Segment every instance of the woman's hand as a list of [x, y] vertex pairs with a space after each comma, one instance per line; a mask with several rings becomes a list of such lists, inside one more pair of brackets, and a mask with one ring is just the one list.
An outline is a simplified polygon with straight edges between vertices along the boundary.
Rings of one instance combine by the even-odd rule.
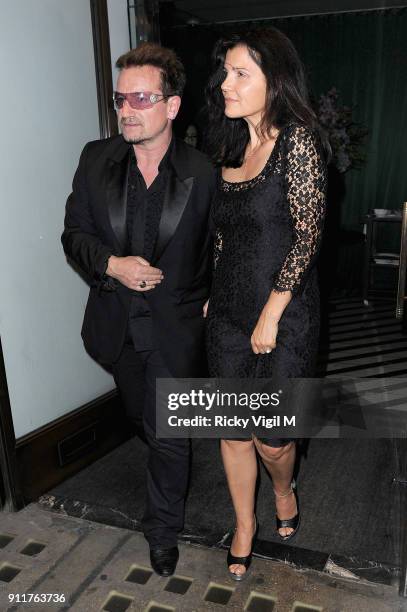
[[278, 330], [278, 326], [279, 318], [271, 312], [267, 305], [263, 309], [252, 335], [251, 340], [252, 349], [255, 354], [259, 354], [270, 353], [276, 346], [276, 341]]
[[203, 317], [205, 318], [207, 317], [207, 313], [209, 302], [209, 298], [205, 303], [203, 307]]
[[276, 340], [278, 332], [278, 323], [285, 309], [291, 301], [292, 295], [291, 290], [279, 291], [272, 290], [268, 300], [262, 311], [251, 338], [251, 344], [254, 353], [259, 354], [270, 353], [276, 346]]

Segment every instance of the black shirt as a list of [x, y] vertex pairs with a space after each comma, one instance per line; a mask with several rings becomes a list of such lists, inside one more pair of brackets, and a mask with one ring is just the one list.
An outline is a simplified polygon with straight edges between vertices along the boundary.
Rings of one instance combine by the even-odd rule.
[[[158, 174], [151, 185], [147, 187], [144, 178], [137, 165], [137, 161], [133, 145], [130, 150], [130, 166], [128, 179], [127, 202], [127, 227], [128, 255], [140, 255], [150, 263], [157, 237], [159, 224], [170, 167], [170, 158], [173, 140], [172, 140], [158, 167]], [[149, 350], [156, 348], [153, 336], [153, 323], [147, 296], [148, 292], [142, 292], [134, 291], [131, 302], [129, 318], [128, 339], [138, 351]]]

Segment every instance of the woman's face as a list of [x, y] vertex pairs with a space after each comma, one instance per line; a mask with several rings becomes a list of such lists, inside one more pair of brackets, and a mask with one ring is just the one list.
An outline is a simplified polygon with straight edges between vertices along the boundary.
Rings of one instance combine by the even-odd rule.
[[261, 119], [264, 111], [266, 98], [266, 79], [261, 69], [250, 55], [246, 46], [239, 45], [227, 51], [225, 59], [224, 66], [226, 77], [221, 86], [221, 89], [225, 99], [225, 113], [228, 118], [243, 118], [256, 125]]

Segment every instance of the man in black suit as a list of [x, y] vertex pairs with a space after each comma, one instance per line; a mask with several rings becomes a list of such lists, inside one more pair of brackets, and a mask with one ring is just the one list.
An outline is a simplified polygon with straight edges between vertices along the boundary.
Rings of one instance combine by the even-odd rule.
[[174, 573], [178, 558], [177, 535], [182, 529], [189, 467], [189, 441], [182, 439], [157, 439], [155, 435], [155, 378], [205, 376], [204, 323], [202, 308], [208, 297], [211, 261], [211, 241], [208, 229], [209, 208], [215, 187], [215, 171], [205, 156], [172, 135], [172, 123], [178, 113], [185, 81], [183, 66], [172, 51], [151, 43], [146, 43], [120, 57], [116, 64], [119, 74], [114, 100], [122, 135], [86, 144], [73, 181], [73, 193], [68, 197], [62, 242], [65, 252], [89, 277], [91, 286], [81, 334], [87, 350], [99, 363], [110, 365], [128, 414], [136, 421], [141, 420], [149, 449], [147, 472], [147, 501], [143, 522], [144, 533], [150, 545], [150, 556], [153, 569], [162, 576]]

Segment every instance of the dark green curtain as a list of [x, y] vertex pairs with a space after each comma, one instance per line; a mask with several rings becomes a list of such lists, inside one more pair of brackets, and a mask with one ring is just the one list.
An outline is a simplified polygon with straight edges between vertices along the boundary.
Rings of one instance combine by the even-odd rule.
[[[354, 107], [353, 117], [369, 131], [365, 147], [366, 161], [362, 168], [349, 171], [331, 183], [331, 200], [337, 208], [335, 216], [338, 231], [335, 236], [336, 266], [334, 285], [354, 291], [360, 286], [361, 274], [363, 216], [372, 208], [399, 209], [407, 196], [407, 9], [389, 9], [362, 13], [350, 13], [272, 20], [223, 26], [218, 25], [166, 30], [162, 42], [176, 49], [187, 68], [188, 82], [184, 119], [185, 123], [195, 119], [203, 102], [203, 89], [208, 76], [211, 50], [218, 37], [229, 31], [272, 25], [284, 31], [295, 45], [308, 71], [312, 93], [315, 100], [333, 86], [339, 90], [342, 104]], [[389, 248], [398, 249], [397, 236], [390, 236]], [[331, 248], [326, 255], [334, 256]]]
[[369, 134], [366, 147], [367, 159], [363, 169], [346, 172], [346, 196], [342, 211], [342, 225], [350, 227], [358, 227], [361, 215], [371, 208], [400, 208], [407, 195], [407, 9], [391, 11], [345, 14], [281, 20], [277, 24], [294, 42], [309, 71], [313, 92], [317, 97], [333, 86], [340, 90], [343, 102], [354, 107], [354, 118], [368, 128]]

